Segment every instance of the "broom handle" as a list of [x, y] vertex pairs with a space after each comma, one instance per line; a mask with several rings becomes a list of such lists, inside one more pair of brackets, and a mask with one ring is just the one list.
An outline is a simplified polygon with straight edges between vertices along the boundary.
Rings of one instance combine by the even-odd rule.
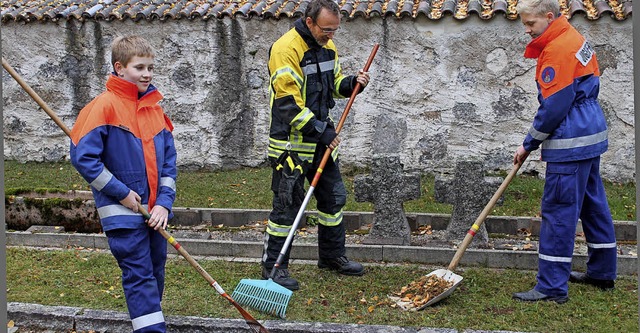
[[[234, 300], [230, 297], [216, 281], [196, 262], [193, 258], [175, 239], [170, 233], [162, 228], [156, 230], [173, 246], [178, 253], [182, 255], [201, 276], [222, 296], [233, 304], [241, 313], [247, 321], [254, 325], [260, 325], [260, 332], [269, 332], [261, 325]], [[8, 63], [2, 56], [2, 64], [5, 69], [18, 83], [54, 121], [64, 132], [67, 136], [71, 137], [71, 133], [68, 128], [40, 97], [22, 78]], [[147, 220], [151, 217], [148, 211], [138, 202], [138, 210]]]
[[[294, 221], [288, 234], [284, 244], [272, 269], [270, 274], [270, 278], [273, 279], [277, 269], [281, 264], [288, 249], [292, 241], [298, 225], [301, 220], [307, 205], [322, 174], [324, 168], [333, 150], [328, 146], [317, 169], [317, 170]], [[347, 116], [351, 108], [356, 96], [359, 92], [361, 88], [361, 84], [357, 82], [353, 90], [349, 100], [341, 117], [336, 128], [336, 134], [339, 134], [343, 126]], [[379, 48], [379, 44], [376, 42], [363, 69], [364, 73], [368, 71], [373, 60]]]
[[477, 231], [483, 223], [490, 211], [494, 207], [498, 200], [518, 171], [522, 164], [521, 162], [513, 165], [512, 169], [485, 207], [465, 236], [447, 269], [452, 272], [457, 266], [467, 248], [470, 244]]

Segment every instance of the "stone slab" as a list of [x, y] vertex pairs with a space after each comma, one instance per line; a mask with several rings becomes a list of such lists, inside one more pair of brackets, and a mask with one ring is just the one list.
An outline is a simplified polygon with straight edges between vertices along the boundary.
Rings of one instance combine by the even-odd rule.
[[32, 225], [25, 231], [32, 233], [63, 233], [65, 232], [65, 228], [61, 226], [56, 226], [36, 225]]
[[[107, 332], [131, 332], [131, 324], [128, 314], [124, 312], [66, 307], [62, 306], [46, 306], [35, 304], [11, 302], [7, 304], [7, 312], [9, 320], [14, 320], [17, 328], [14, 332], [21, 332], [23, 328], [40, 332], [60, 333], [73, 331], [102, 333]], [[517, 333], [506, 331], [488, 331], [466, 330], [461, 331], [447, 328], [415, 327], [407, 327], [380, 325], [346, 324], [311, 322], [302, 322], [278, 320], [265, 320], [260, 323], [272, 333], [477, 333], [481, 332], [508, 333]], [[167, 331], [174, 333], [245, 333], [250, 331], [244, 319], [205, 318], [193, 316], [166, 316]]]
[[[456, 251], [452, 248], [444, 248], [409, 246], [379, 245], [347, 244], [347, 256], [352, 259], [367, 262], [400, 262], [448, 266]], [[459, 263], [464, 266], [476, 266], [498, 268], [508, 268], [532, 270], [537, 270], [537, 252], [531, 251], [468, 249]], [[252, 242], [204, 240], [179, 240], [180, 244], [193, 256], [239, 257], [244, 258], [261, 258], [263, 242]], [[69, 245], [68, 234], [34, 234], [22, 232], [6, 232], [6, 245], [13, 246], [48, 247], [66, 249]], [[295, 244], [292, 250], [291, 259], [317, 260], [317, 244]], [[625, 255], [618, 255], [618, 273], [624, 275], [632, 275], [637, 273], [638, 257]], [[83, 235], [72, 234], [74, 237], [81, 236], [86, 243], [94, 245], [85, 248], [108, 249], [108, 243], [91, 242], [91, 237], [104, 242], [106, 238], [103, 234]], [[574, 254], [573, 260], [574, 268], [585, 269], [587, 256], [580, 254]], [[176, 253], [172, 246], [168, 246], [169, 253]]]
[[61, 306], [49, 306], [37, 304], [33, 304], [9, 302], [7, 305], [7, 320], [14, 320], [14, 325], [23, 328], [42, 328], [60, 332], [70, 332], [74, 327], [74, 319], [82, 310], [81, 308]]
[[[202, 219], [199, 224], [225, 224], [226, 226], [237, 227], [256, 221], [263, 221], [268, 219], [269, 210], [218, 209], [196, 208], [185, 208], [175, 207], [174, 212], [176, 219], [172, 224], [181, 225], [177, 222], [182, 221], [181, 214], [200, 215]], [[489, 233], [516, 234], [518, 229], [524, 228], [529, 230], [533, 236], [539, 236], [541, 218], [535, 217], [495, 216], [488, 216], [484, 223]], [[450, 214], [412, 213], [405, 213], [411, 230], [417, 230], [419, 226], [431, 225], [433, 230], [445, 230], [449, 224]], [[374, 216], [373, 212], [344, 212], [343, 221], [347, 230], [355, 230], [372, 225]], [[636, 241], [637, 230], [635, 221], [614, 221], [618, 241]], [[304, 218], [301, 222], [301, 227], [307, 226]], [[316, 211], [309, 211], [305, 214], [311, 215], [316, 214]], [[215, 223], [211, 220], [217, 221], [221, 223]]]

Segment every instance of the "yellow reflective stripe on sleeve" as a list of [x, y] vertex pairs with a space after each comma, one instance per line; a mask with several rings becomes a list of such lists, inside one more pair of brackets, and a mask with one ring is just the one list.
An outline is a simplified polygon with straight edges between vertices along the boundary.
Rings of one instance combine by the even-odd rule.
[[336, 161], [339, 155], [338, 151], [338, 147], [335, 147], [337, 148], [333, 150], [331, 154], [333, 160]]
[[300, 90], [301, 89], [302, 89], [303, 84], [303, 80], [292, 68], [288, 67], [284, 67], [277, 69], [272, 75], [270, 81], [271, 81], [271, 85], [274, 85], [276, 80], [277, 80], [285, 76], [290, 76], [296, 84]]
[[290, 124], [293, 127], [299, 130], [306, 125], [309, 120], [314, 116], [310, 109], [305, 107], [301, 112], [296, 115]]
[[344, 96], [340, 94], [340, 86], [342, 82], [345, 78], [344, 76], [341, 76], [335, 80], [335, 84], [334, 82], [336, 88], [335, 89], [333, 92], [333, 97], [338, 98], [345, 98], [348, 96]]
[[335, 226], [339, 225], [342, 221], [343, 217], [343, 212], [341, 209], [338, 213], [334, 214], [329, 214], [321, 212], [318, 212], [318, 215], [319, 223], [326, 226]]

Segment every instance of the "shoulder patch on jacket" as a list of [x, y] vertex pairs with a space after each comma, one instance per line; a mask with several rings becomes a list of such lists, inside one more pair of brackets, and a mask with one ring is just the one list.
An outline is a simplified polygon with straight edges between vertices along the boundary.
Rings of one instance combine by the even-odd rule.
[[581, 48], [577, 51], [575, 55], [578, 60], [584, 66], [586, 66], [593, 57], [593, 56], [595, 52], [593, 48], [591, 46], [588, 41], [585, 40]]
[[554, 80], [556, 76], [556, 70], [552, 67], [554, 66], [547, 66], [541, 71], [541, 75], [540, 80], [543, 85], [549, 86], [555, 83]]

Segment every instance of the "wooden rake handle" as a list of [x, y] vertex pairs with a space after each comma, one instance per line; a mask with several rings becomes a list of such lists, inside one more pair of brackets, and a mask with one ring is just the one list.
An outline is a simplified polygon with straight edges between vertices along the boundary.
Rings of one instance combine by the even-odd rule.
[[[356, 96], [361, 89], [361, 85], [358, 81], [354, 88], [346, 106], [343, 112], [336, 128], [336, 134], [339, 134], [346, 120], [348, 114], [351, 108]], [[319, 180], [323, 170], [333, 150], [333, 149], [327, 147], [316, 173], [310, 185], [315, 188]], [[367, 61], [363, 69], [364, 73], [368, 71], [379, 48], [379, 43], [375, 43], [373, 48]]]
[[[255, 332], [268, 333], [268, 331], [223, 290], [223, 289], [194, 259], [175, 239], [169, 232], [159, 227], [157, 231], [170, 243], [179, 254], [183, 256], [196, 271], [223, 297], [233, 304], [250, 326]], [[67, 136], [71, 136], [70, 130], [39, 96], [21, 77], [8, 63], [3, 56], [2, 64], [5, 69], [51, 118], [64, 132]], [[138, 211], [147, 219], [151, 218], [149, 212], [138, 202]]]
[[517, 164], [514, 164], [512, 169], [483, 210], [465, 236], [448, 267], [448, 271], [452, 271], [456, 268], [464, 253], [470, 244], [477, 231], [484, 222], [484, 221], [511, 181], [517, 173], [522, 164], [521, 162]]
[[8, 63], [2, 56], [2, 64], [5, 69], [17, 82], [37, 103], [50, 117], [69, 137], [70, 135], [70, 131], [60, 119], [48, 106], [39, 96], [20, 76]]

